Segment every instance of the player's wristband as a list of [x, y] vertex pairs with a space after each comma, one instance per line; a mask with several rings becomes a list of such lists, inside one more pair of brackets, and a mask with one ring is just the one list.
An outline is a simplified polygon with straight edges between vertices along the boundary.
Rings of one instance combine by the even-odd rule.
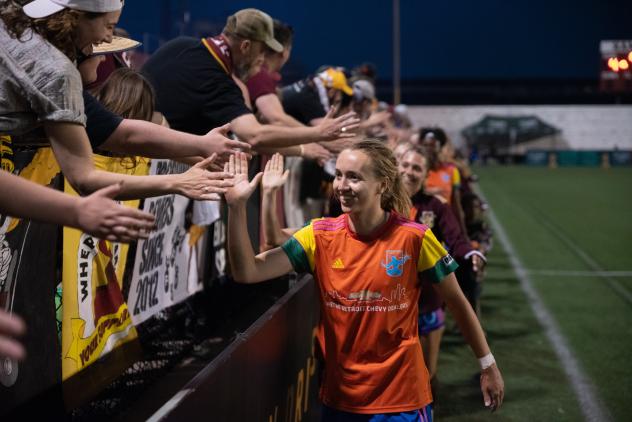
[[494, 356], [490, 353], [481, 358], [479, 358], [479, 363], [482, 371], [492, 366], [495, 362]]

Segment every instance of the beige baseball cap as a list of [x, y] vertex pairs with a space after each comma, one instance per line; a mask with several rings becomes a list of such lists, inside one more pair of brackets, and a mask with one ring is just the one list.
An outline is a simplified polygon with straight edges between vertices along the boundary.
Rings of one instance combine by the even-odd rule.
[[66, 8], [71, 9], [89, 12], [102, 13], [116, 11], [122, 9], [125, 0], [34, 0], [24, 5], [23, 10], [26, 15], [32, 18], [43, 18], [56, 13]]
[[243, 9], [228, 17], [224, 32], [236, 35], [246, 39], [260, 41], [264, 43], [271, 49], [276, 52], [283, 52], [283, 47], [274, 37], [273, 20], [269, 15], [257, 9], [251, 8]]

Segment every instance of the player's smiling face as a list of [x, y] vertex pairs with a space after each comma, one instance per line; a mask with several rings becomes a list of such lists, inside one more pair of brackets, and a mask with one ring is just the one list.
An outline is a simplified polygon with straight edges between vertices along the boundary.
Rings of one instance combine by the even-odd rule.
[[407, 152], [399, 159], [398, 170], [402, 178], [403, 183], [409, 195], [412, 196], [421, 190], [425, 181], [427, 174], [427, 165], [425, 157], [414, 150], [411, 150]]
[[357, 212], [380, 206], [381, 196], [381, 185], [380, 181], [376, 179], [372, 170], [372, 165], [368, 156], [362, 152], [357, 150], [344, 150], [339, 156], [336, 163], [336, 172], [333, 184], [335, 197], [340, 201], [343, 212]]

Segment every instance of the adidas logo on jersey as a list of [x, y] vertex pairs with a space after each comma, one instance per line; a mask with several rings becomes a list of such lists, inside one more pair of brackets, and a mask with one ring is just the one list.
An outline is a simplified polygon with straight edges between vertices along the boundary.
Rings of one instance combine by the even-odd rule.
[[344, 265], [341, 259], [339, 258], [338, 258], [333, 262], [332, 267], [332, 268], [337, 269], [343, 269], [344, 267]]

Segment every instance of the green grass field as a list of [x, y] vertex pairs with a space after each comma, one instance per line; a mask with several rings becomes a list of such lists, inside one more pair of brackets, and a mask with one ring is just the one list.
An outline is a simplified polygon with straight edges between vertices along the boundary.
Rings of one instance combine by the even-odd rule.
[[[632, 255], [632, 169], [489, 167], [474, 169], [480, 177], [480, 187], [509, 238], [520, 261], [529, 272], [531, 281], [586, 375], [594, 385], [598, 399], [614, 421], [629, 420], [632, 407]], [[536, 319], [506, 254], [500, 243], [496, 241], [489, 263], [482, 299], [482, 319], [495, 355], [503, 372], [506, 384], [506, 403], [493, 420], [529, 420], [574, 421], [583, 419], [579, 403], [543, 328]], [[473, 377], [477, 370], [477, 363], [458, 335], [448, 333], [444, 338], [439, 367], [440, 386], [435, 415], [439, 420], [456, 421], [492, 420], [483, 408], [477, 381]]]

